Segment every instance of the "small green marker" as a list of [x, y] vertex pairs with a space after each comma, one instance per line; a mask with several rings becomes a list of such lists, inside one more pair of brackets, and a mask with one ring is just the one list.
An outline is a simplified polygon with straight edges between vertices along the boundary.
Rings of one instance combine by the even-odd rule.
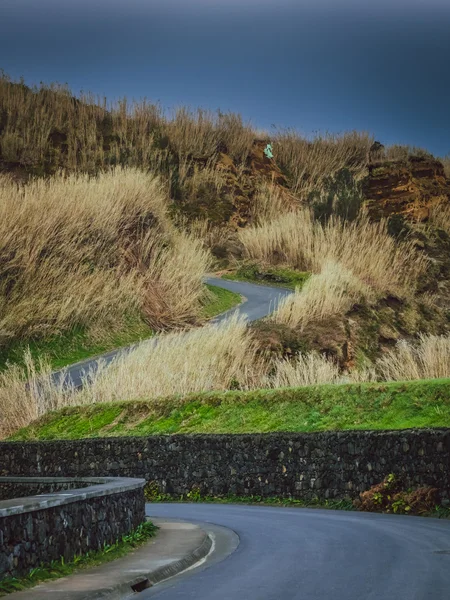
[[272, 146], [269, 142], [264, 150], [264, 153], [266, 157], [270, 159], [273, 158], [272, 147]]

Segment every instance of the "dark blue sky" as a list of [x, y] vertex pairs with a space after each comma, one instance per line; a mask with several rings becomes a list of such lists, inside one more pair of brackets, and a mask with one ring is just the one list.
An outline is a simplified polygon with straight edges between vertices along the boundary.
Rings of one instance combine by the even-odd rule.
[[450, 154], [450, 0], [260, 0], [0, 0], [0, 67], [15, 78], [23, 75], [27, 83], [67, 82], [76, 94], [81, 90], [102, 94], [112, 99], [125, 95], [136, 98], [145, 96], [169, 109], [181, 104], [239, 112], [259, 128], [294, 127], [307, 134], [317, 131], [339, 132], [354, 129], [369, 131], [384, 143], [406, 143], [424, 147], [438, 155]]

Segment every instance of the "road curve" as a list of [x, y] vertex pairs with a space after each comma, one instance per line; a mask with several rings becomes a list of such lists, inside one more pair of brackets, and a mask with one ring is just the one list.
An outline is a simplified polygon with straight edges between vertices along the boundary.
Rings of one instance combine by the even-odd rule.
[[157, 598], [161, 600], [356, 600], [448, 600], [450, 596], [450, 521], [419, 517], [360, 513], [314, 509], [279, 508], [232, 505], [185, 504], [147, 504], [148, 516], [212, 523], [232, 529], [238, 534], [240, 541], [238, 548], [220, 563], [207, 566], [170, 580], [142, 593], [142, 598]]
[[[209, 322], [218, 324], [233, 314], [241, 316], [250, 321], [259, 319], [271, 313], [276, 307], [280, 300], [290, 294], [292, 290], [234, 281], [226, 280], [214, 277], [207, 277], [204, 282], [242, 295], [245, 299], [240, 305], [214, 318]], [[79, 362], [68, 367], [64, 370], [54, 372], [52, 376], [55, 384], [59, 384], [63, 378], [64, 385], [71, 383], [77, 388], [81, 387], [83, 372], [95, 369], [99, 359], [108, 364], [119, 354], [131, 350], [135, 345], [116, 350]]]

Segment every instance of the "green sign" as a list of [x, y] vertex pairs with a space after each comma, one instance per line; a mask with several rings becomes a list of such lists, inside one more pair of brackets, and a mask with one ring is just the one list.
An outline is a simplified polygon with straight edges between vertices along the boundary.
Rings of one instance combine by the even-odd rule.
[[264, 153], [266, 157], [270, 159], [273, 158], [272, 147], [273, 146], [269, 143], [264, 150]]

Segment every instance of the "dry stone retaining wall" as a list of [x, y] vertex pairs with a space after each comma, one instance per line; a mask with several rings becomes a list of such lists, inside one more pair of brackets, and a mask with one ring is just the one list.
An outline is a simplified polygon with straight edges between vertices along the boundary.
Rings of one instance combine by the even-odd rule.
[[397, 431], [356, 431], [309, 433], [284, 433], [229, 435], [167, 435], [136, 438], [112, 438], [24, 443], [18, 442], [0, 443], [0, 474], [55, 476], [108, 476], [137, 477], [156, 482], [159, 491], [179, 496], [197, 487], [204, 495], [223, 495], [227, 494], [290, 497], [308, 499], [317, 498], [353, 498], [392, 472], [401, 477], [407, 487], [424, 485], [438, 487], [445, 504], [450, 496], [450, 429], [417, 429]]

